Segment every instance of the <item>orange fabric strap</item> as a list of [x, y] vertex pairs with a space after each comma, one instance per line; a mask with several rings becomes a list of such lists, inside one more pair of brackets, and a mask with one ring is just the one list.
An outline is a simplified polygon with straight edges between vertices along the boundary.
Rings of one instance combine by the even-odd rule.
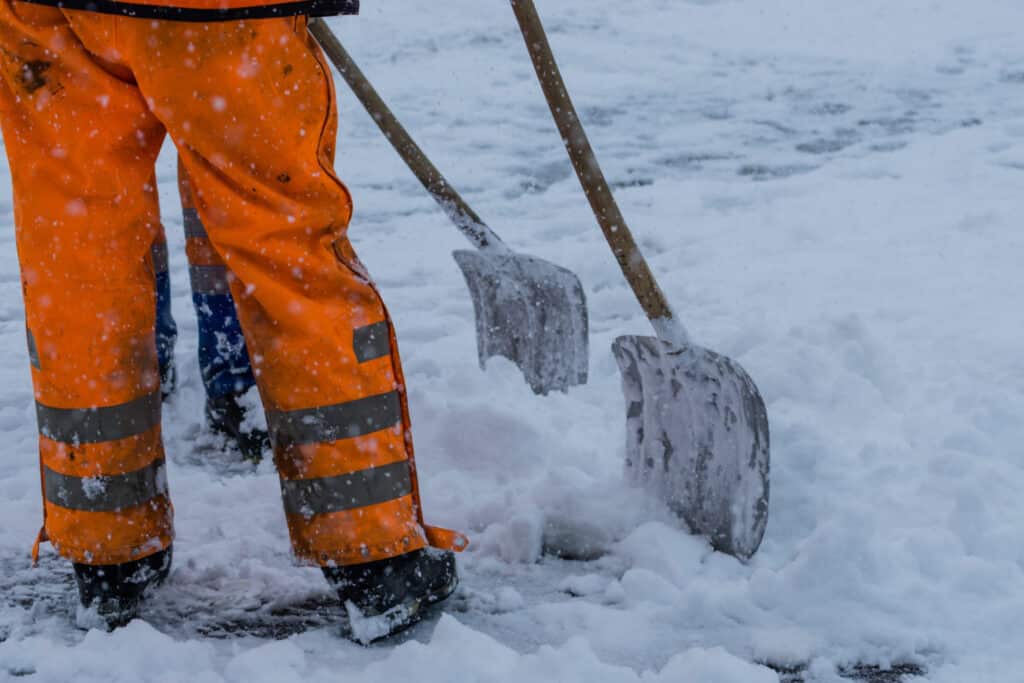
[[458, 552], [464, 551], [469, 545], [469, 540], [467, 536], [459, 532], [452, 530], [440, 527], [425, 525], [424, 528], [426, 532], [429, 545], [436, 548]]

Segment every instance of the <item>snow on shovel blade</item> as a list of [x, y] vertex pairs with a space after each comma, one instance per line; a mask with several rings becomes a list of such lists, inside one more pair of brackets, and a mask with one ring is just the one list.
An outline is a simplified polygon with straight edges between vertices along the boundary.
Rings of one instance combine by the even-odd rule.
[[463, 273], [474, 304], [480, 366], [484, 367], [488, 359], [494, 356], [503, 356], [514, 362], [522, 371], [529, 385], [537, 394], [545, 394], [553, 390], [565, 391], [571, 386], [586, 383], [588, 368], [588, 318], [583, 288], [577, 276], [570, 271], [535, 257], [508, 252], [458, 250], [452, 254]]
[[696, 533], [707, 536], [715, 549], [748, 560], [760, 545], [768, 519], [769, 489], [769, 430], [765, 404], [756, 386], [746, 372], [733, 360], [697, 346], [675, 347], [654, 337], [622, 336], [613, 343], [613, 351], [620, 368], [627, 405], [627, 479], [655, 492]]

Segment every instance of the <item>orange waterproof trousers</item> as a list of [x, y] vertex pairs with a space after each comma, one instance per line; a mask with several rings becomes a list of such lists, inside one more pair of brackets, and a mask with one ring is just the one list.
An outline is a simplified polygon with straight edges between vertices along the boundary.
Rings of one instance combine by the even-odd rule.
[[225, 264], [267, 415], [294, 554], [308, 563], [346, 565], [388, 558], [432, 544], [449, 547], [465, 545], [458, 534], [424, 527], [420, 509], [403, 379], [393, 330], [380, 296], [345, 236], [352, 206], [348, 191], [332, 170], [336, 117], [331, 76], [301, 17], [201, 24], [118, 17], [0, 0], [0, 121], [13, 178], [16, 228], [37, 404], [46, 535], [64, 557], [86, 564], [114, 564], [142, 558], [170, 545], [174, 533], [160, 432], [160, 397], [154, 334], [154, 265], [150, 249], [160, 229], [154, 163], [168, 133], [192, 182], [194, 204], [213, 250], [211, 264]]

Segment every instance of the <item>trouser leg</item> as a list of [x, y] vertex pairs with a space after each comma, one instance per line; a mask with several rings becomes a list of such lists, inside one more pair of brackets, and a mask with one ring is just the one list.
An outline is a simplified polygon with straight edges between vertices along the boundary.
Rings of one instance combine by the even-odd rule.
[[176, 368], [174, 360], [174, 352], [177, 339], [177, 328], [172, 312], [171, 288], [168, 252], [165, 231], [161, 225], [151, 250], [155, 273], [156, 295], [156, 343], [161, 390], [164, 397], [170, 396], [176, 386]]
[[[154, 112], [170, 132], [194, 186], [196, 208], [212, 244], [235, 278], [231, 283], [273, 439], [293, 549], [299, 558], [321, 565], [365, 563], [406, 553], [426, 545], [426, 533], [420, 522], [404, 383], [392, 329], [379, 294], [345, 236], [352, 208], [348, 191], [335, 175], [331, 162], [335, 117], [330, 75], [299, 18], [201, 24], [117, 19], [117, 47]], [[77, 32], [88, 36], [97, 16], [68, 11]]]
[[202, 379], [208, 397], [214, 399], [243, 394], [256, 384], [233, 297], [229, 285], [230, 272], [211, 242], [196, 209], [187, 172], [179, 158], [178, 171], [179, 193], [181, 199], [191, 286], [198, 327], [198, 353]]
[[167, 489], [160, 432], [160, 392], [155, 337], [155, 271], [151, 251], [159, 229], [157, 194], [152, 181], [156, 156], [165, 133], [133, 84], [100, 65], [76, 38], [57, 9], [0, 2], [0, 43], [3, 69], [0, 73], [0, 119], [13, 182], [16, 232], [27, 322], [38, 355], [32, 371], [40, 435], [41, 473], [47, 534], [62, 555], [83, 564], [113, 564], [137, 560], [162, 550], [172, 542], [172, 511]]

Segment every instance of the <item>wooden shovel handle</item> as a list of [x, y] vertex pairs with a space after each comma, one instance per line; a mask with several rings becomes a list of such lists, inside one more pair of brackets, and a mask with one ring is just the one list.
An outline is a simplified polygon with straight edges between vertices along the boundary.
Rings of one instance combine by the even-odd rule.
[[[532, 0], [510, 0], [539, 80], [575, 170], [599, 224], [625, 276], [647, 316], [654, 324], [660, 336], [686, 337], [665, 296], [656, 281], [630, 231], [612, 194], [572, 102], [549, 44], [542, 24]], [[665, 341], [681, 342], [681, 339], [669, 339]]]
[[451, 186], [397, 119], [347, 52], [329, 26], [321, 18], [311, 18], [308, 25], [309, 31], [324, 50], [334, 65], [399, 155], [425, 188], [465, 236], [479, 249], [507, 249], [500, 238], [490, 229]]

